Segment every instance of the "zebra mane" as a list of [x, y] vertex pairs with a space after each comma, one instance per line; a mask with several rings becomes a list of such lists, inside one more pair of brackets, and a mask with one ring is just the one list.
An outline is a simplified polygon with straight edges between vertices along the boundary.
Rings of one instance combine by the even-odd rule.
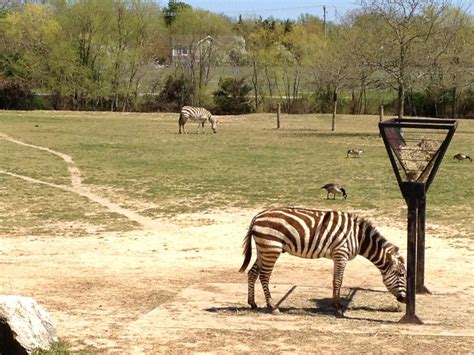
[[[372, 249], [364, 249], [360, 255], [363, 255], [373, 262], [378, 268], [386, 268], [389, 259], [383, 256], [383, 254], [388, 254], [393, 255], [398, 253], [399, 248], [382, 235], [375, 227], [370, 221], [360, 216], [352, 215], [361, 228], [365, 231], [361, 236], [364, 242], [360, 244], [363, 245], [367, 248], [371, 245]], [[376, 251], [373, 248], [379, 247], [380, 249]], [[374, 239], [378, 241], [377, 243], [373, 243]], [[373, 260], [370, 259], [371, 255], [375, 259]], [[372, 243], [367, 242], [372, 239]]]

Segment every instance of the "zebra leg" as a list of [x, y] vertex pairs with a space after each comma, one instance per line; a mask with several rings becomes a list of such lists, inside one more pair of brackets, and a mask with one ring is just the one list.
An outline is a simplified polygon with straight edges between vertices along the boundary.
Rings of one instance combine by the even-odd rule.
[[265, 297], [268, 309], [269, 307], [273, 314], [279, 314], [279, 309], [273, 302], [270, 291], [269, 286], [269, 282], [272, 271], [276, 261], [281, 253], [276, 254], [274, 251], [273, 253], [269, 253], [265, 255], [263, 255], [262, 260], [262, 265], [259, 277], [261, 282]]
[[258, 308], [258, 307], [255, 301], [255, 284], [258, 277], [259, 276], [261, 267], [260, 266], [260, 261], [258, 257], [251, 269], [249, 270], [248, 275], [248, 304], [250, 305], [252, 309]]
[[179, 134], [184, 133], [186, 133], [185, 130], [184, 126], [186, 122], [187, 118], [186, 120], [182, 114], [181, 113], [178, 121], [179, 123]]
[[334, 263], [333, 287], [333, 305], [336, 317], [343, 317], [343, 308], [340, 302], [340, 289], [342, 285], [343, 277], [345, 268], [347, 263], [347, 259], [343, 256], [335, 255], [333, 259]]

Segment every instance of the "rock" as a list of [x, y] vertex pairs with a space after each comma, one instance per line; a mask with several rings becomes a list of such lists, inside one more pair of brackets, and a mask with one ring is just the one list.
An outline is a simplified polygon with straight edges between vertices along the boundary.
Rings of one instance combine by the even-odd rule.
[[30, 354], [35, 350], [48, 350], [53, 342], [57, 342], [56, 329], [49, 314], [32, 298], [19, 296], [0, 296], [0, 354], [4, 355], [13, 354]]

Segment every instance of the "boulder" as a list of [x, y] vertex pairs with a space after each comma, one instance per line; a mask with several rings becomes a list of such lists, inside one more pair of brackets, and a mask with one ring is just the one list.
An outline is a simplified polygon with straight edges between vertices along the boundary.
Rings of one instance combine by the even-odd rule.
[[30, 354], [36, 350], [48, 350], [53, 342], [57, 342], [56, 329], [49, 314], [32, 298], [19, 296], [0, 296], [0, 354], [4, 355], [15, 354]]

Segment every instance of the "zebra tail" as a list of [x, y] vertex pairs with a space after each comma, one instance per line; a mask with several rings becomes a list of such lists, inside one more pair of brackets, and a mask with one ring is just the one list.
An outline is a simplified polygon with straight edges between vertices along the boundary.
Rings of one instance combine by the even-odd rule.
[[252, 243], [251, 245], [252, 230], [253, 220], [244, 239], [243, 246], [244, 250], [243, 254], [245, 255], [244, 261], [240, 269], [239, 268], [239, 272], [245, 272], [246, 269], [250, 262], [252, 255]]

